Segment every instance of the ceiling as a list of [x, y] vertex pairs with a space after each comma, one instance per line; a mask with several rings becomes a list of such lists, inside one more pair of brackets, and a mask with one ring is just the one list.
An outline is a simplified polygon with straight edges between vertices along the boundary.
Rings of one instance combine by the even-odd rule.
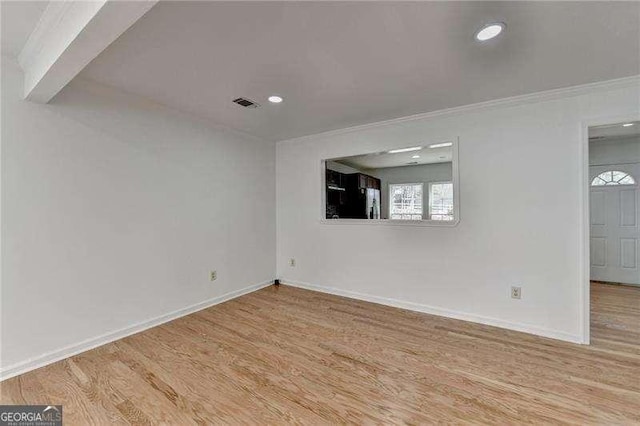
[[[427, 145], [418, 150], [409, 152], [393, 153], [385, 152], [346, 157], [331, 160], [360, 170], [407, 166], [452, 162], [453, 151], [451, 147], [429, 148]], [[412, 158], [417, 155], [420, 158]]]
[[49, 1], [1, 1], [0, 6], [2, 37], [0, 37], [0, 52], [4, 55], [12, 56], [14, 57], [18, 55], [37, 23]]
[[[158, 3], [82, 71], [80, 76], [158, 101], [169, 106], [207, 119], [213, 124], [232, 128], [270, 140], [280, 140], [504, 97], [640, 74], [640, 2], [257, 2], [180, 1]], [[7, 4], [2, 1], [2, 50], [16, 54], [37, 20], [45, 2]], [[508, 26], [502, 35], [481, 45], [472, 36], [484, 23], [503, 21]], [[238, 97], [246, 97], [261, 104], [260, 108], [246, 109], [231, 102]], [[280, 104], [269, 104], [267, 96], [277, 93], [286, 99]], [[12, 40], [5, 43], [5, 35], [10, 33]]]
[[[597, 126], [589, 128], [589, 141], [601, 141], [618, 139], [636, 136], [640, 136], [640, 121], [632, 121], [624, 123], [619, 123], [608, 125]], [[622, 124], [632, 124], [632, 126], [625, 126]]]

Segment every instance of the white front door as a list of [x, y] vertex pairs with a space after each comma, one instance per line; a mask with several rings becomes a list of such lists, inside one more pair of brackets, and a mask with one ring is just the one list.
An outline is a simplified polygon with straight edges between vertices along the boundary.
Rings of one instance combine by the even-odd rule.
[[[590, 225], [591, 230], [590, 245], [591, 280], [640, 285], [640, 191], [639, 187], [640, 171], [640, 164], [622, 165], [594, 166], [590, 167]], [[614, 171], [619, 171], [629, 175], [631, 179], [620, 174]], [[595, 178], [597, 185], [592, 184]], [[634, 183], [630, 183], [632, 178]]]

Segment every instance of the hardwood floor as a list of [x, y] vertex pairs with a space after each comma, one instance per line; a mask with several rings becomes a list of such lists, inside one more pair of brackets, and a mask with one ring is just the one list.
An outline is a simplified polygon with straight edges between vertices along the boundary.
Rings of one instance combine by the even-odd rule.
[[65, 424], [267, 424], [300, 423], [309, 424], [364, 423], [565, 424], [640, 424], [640, 289], [593, 284], [593, 346], [582, 346], [510, 331], [377, 305], [285, 286], [270, 287], [0, 383], [2, 404], [63, 404]]
[[640, 286], [636, 287], [632, 286], [597, 282], [592, 282], [591, 289], [591, 336], [593, 344], [598, 345], [614, 342], [640, 347]]

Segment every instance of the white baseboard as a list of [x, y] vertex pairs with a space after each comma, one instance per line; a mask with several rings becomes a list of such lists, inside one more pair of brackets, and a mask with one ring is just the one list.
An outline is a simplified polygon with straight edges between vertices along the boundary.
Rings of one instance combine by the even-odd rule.
[[123, 338], [204, 309], [255, 291], [273, 284], [273, 280], [269, 280], [221, 295], [151, 319], [111, 332], [76, 343], [9, 366], [0, 370], [0, 381], [4, 380], [73, 356], [86, 351]]
[[582, 336], [544, 328], [527, 324], [512, 322], [490, 317], [462, 312], [411, 302], [376, 296], [330, 287], [311, 284], [293, 280], [281, 279], [282, 284], [291, 286], [350, 298], [429, 314], [488, 325], [531, 334], [560, 340], [575, 343], [584, 344]]

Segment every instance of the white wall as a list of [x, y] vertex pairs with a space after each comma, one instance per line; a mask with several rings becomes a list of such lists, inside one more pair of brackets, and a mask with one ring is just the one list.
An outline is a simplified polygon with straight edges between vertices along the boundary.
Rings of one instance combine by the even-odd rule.
[[[313, 284], [321, 289], [573, 340], [579, 340], [580, 143], [581, 120], [640, 113], [640, 89], [627, 87], [518, 106], [488, 108], [366, 127], [283, 142], [275, 147], [270, 143], [218, 128], [160, 105], [86, 81], [74, 81], [48, 106], [21, 101], [22, 74], [12, 60], [2, 57], [2, 169], [2, 262], [0, 367], [4, 373], [48, 359], [148, 322], [273, 279], [277, 252], [277, 274], [287, 282]], [[388, 149], [403, 144], [419, 144], [460, 137], [461, 223], [455, 227], [422, 227], [321, 223], [320, 160]], [[511, 284], [523, 286], [523, 300], [513, 301], [507, 295]], [[218, 280], [212, 284], [208, 279], [210, 269], [218, 270]], [[296, 268], [288, 267], [289, 257], [296, 257]]]
[[[78, 344], [158, 317], [275, 278], [275, 144], [207, 126], [205, 122], [138, 98], [87, 82], [74, 81], [48, 106], [21, 101], [22, 74], [11, 59], [2, 57], [2, 278], [1, 301], [2, 342], [0, 365], [6, 374], [27, 361], [27, 366]], [[213, 268], [218, 271], [218, 280], [210, 283], [208, 275]]]
[[429, 183], [435, 182], [452, 181], [452, 162], [448, 163], [443, 163], [419, 165], [373, 169], [369, 171], [369, 174], [378, 178], [381, 180], [381, 196], [382, 200], [381, 213], [381, 218], [386, 219], [389, 215], [389, 185], [401, 183], [423, 183], [423, 219], [429, 219]]
[[[583, 339], [582, 300], [583, 247], [582, 242], [583, 194], [580, 179], [585, 179], [582, 149], [582, 120], [621, 116], [640, 115], [640, 88], [635, 81], [558, 92], [441, 113], [280, 142], [277, 146], [277, 256], [279, 277], [287, 282], [331, 292], [462, 318], [574, 341]], [[459, 137], [461, 221], [456, 227], [400, 226], [396, 225], [325, 223], [320, 221], [321, 159], [383, 151], [398, 146], [420, 145]], [[522, 300], [510, 299], [510, 285], [522, 286]], [[297, 258], [295, 267], [288, 266], [288, 258]]]
[[603, 141], [595, 141], [590, 143], [589, 150], [589, 158], [590, 164], [595, 166], [626, 163], [640, 163], [640, 136], [633, 136], [631, 137], [623, 137], [615, 139]]

